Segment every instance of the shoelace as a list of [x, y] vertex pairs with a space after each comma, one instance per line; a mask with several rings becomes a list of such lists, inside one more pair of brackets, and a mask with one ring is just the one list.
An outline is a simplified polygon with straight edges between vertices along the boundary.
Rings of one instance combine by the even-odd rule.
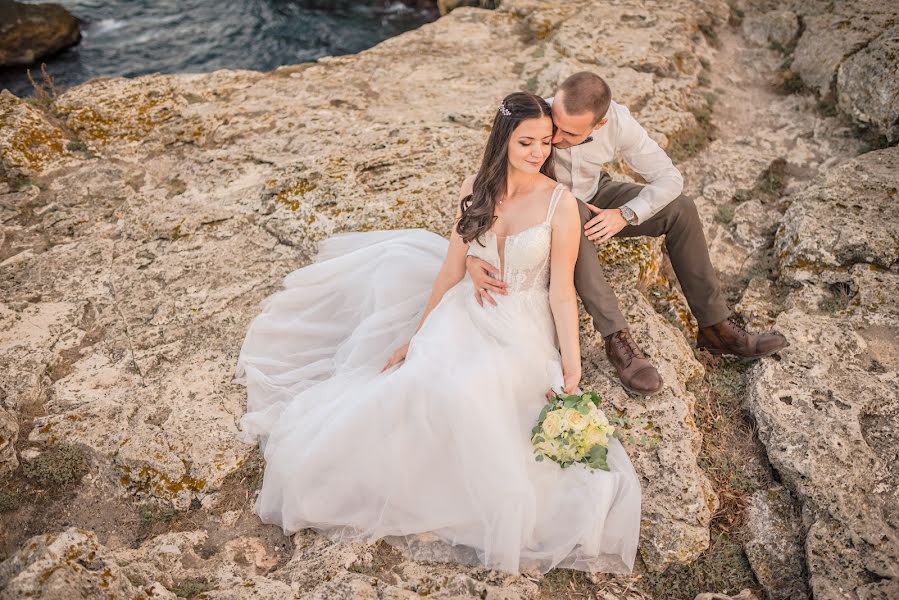
[[629, 364], [633, 358], [643, 358], [644, 356], [641, 350], [631, 336], [626, 332], [622, 331], [614, 336], [616, 344], [620, 349], [623, 345], [625, 357]]
[[730, 317], [728, 320], [736, 329], [738, 333], [741, 337], [747, 337], [749, 334], [745, 327], [733, 317]]

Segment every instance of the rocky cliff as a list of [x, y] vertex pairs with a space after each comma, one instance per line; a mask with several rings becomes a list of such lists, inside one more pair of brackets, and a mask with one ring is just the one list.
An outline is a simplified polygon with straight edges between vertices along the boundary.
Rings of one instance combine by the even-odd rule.
[[[740, 584], [777, 594], [814, 591], [817, 597], [888, 597], [896, 588], [895, 459], [897, 358], [896, 147], [865, 154], [854, 128], [838, 114], [822, 114], [815, 95], [775, 95], [767, 78], [781, 57], [767, 46], [775, 21], [767, 6], [730, 6], [720, 1], [547, 2], [508, 0], [492, 11], [466, 7], [359, 54], [274, 70], [92, 80], [59, 96], [30, 102], [0, 92], [0, 402], [0, 468], [6, 474], [0, 499], [4, 536], [0, 583], [10, 597], [175, 597], [241, 598], [264, 597], [561, 597], [568, 586], [623, 597], [688, 597], [687, 578], [721, 590], [732, 582], [711, 575], [724, 552], [733, 552]], [[484, 570], [413, 563], [382, 546], [332, 545], [310, 531], [288, 538], [257, 523], [251, 509], [261, 470], [258, 453], [235, 439], [245, 394], [231, 380], [243, 332], [284, 275], [310, 261], [319, 240], [336, 231], [415, 226], [448, 233], [458, 185], [476, 166], [497, 101], [520, 88], [549, 95], [564, 76], [581, 69], [597, 70], [680, 165], [705, 222], [712, 255], [733, 300], [757, 326], [777, 327], [792, 339], [788, 351], [748, 369], [710, 360], [691, 349], [691, 323], [657, 240], [613, 241], [601, 250], [625, 313], [667, 383], [663, 392], [646, 401], [629, 398], [621, 389], [587, 320], [581, 326], [586, 384], [602, 392], [611, 408], [650, 420], [659, 447], [628, 446], [645, 492], [639, 566], [634, 578], [513, 577]], [[745, 463], [730, 451], [736, 439], [752, 450]], [[741, 28], [763, 46], [752, 50], [737, 33]], [[746, 407], [723, 410], [725, 398]], [[741, 543], [725, 542], [730, 527]], [[632, 176], [621, 164], [614, 177]]]

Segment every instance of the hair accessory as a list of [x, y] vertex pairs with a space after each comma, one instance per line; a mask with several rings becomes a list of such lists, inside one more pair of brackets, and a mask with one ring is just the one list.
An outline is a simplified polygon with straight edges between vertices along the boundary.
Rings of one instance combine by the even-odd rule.
[[499, 109], [502, 114], [506, 116], [511, 116], [511, 111], [501, 102]]

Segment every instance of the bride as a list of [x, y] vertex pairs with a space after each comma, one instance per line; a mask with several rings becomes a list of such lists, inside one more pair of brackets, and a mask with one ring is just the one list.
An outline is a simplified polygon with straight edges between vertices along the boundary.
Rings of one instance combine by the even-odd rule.
[[[516, 573], [565, 567], [591, 572], [631, 572], [637, 547], [640, 518], [640, 484], [623, 447], [614, 438], [609, 441], [609, 471], [592, 470], [578, 463], [563, 470], [555, 461], [536, 462], [529, 437], [550, 388], [574, 393], [581, 379], [578, 319], [573, 273], [581, 232], [577, 201], [569, 191], [553, 180], [550, 108], [540, 96], [518, 92], [505, 97], [497, 112], [477, 175], [462, 183], [457, 217], [449, 239], [421, 229], [343, 233], [322, 241], [315, 262], [286, 276], [283, 289], [266, 299], [248, 330], [240, 352], [234, 381], [248, 387], [247, 414], [240, 420], [243, 440], [261, 443], [267, 465], [255, 509], [263, 522], [280, 525], [287, 534], [309, 527], [336, 541], [386, 541], [413, 559], [461, 562]], [[464, 265], [469, 253], [494, 264], [509, 289], [493, 306], [480, 307]]]

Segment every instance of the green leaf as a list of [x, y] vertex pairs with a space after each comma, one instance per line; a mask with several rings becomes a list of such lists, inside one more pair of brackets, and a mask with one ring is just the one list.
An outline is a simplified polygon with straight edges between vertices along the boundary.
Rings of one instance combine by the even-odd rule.
[[597, 444], [590, 449], [588, 463], [592, 467], [608, 471], [609, 467], [607, 462], [608, 448], [605, 446]]
[[547, 441], [541, 436], [536, 436], [533, 441], [536, 443], [541, 443]]
[[544, 459], [544, 455], [540, 454], [535, 457], [535, 460], [538, 462], [542, 462]]
[[536, 434], [540, 432], [541, 432], [541, 425], [536, 425], [536, 426], [532, 428], [531, 432], [533, 433], [531, 434]]
[[590, 410], [589, 406], [585, 404], [579, 404], [577, 407], [578, 412], [584, 415], [585, 415], [589, 414]]

